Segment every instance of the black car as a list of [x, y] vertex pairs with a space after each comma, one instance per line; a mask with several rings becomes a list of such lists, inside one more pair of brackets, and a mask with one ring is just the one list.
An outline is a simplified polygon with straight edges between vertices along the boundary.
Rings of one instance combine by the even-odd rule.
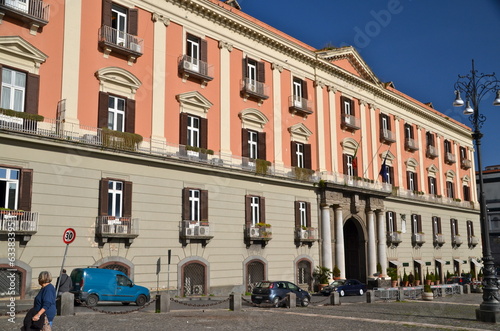
[[253, 289], [251, 297], [251, 301], [256, 304], [260, 304], [264, 302], [272, 303], [276, 307], [284, 304], [284, 300], [289, 292], [296, 293], [297, 305], [301, 305], [306, 308], [310, 303], [311, 297], [308, 291], [302, 289], [295, 284], [287, 281], [262, 281], [257, 283]]
[[365, 284], [355, 279], [350, 279], [348, 280], [336, 280], [331, 283], [320, 291], [323, 295], [329, 295], [333, 292], [337, 291], [341, 297], [347, 294], [363, 295], [366, 291], [367, 288]]
[[463, 285], [471, 283], [471, 279], [467, 277], [458, 276], [454, 276], [452, 277], [447, 279], [447, 284], [456, 284]]

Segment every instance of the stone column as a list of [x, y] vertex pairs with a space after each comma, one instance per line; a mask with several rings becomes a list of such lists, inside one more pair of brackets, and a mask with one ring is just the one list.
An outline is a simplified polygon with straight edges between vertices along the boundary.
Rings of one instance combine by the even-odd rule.
[[[429, 193], [429, 190], [427, 186], [427, 176], [423, 175], [428, 173], [426, 172], [425, 172], [424, 162], [419, 161], [419, 170], [420, 174], [419, 179], [420, 179], [419, 188], [420, 191], [424, 191], [428, 193]], [[417, 140], [417, 146], [419, 146], [418, 154], [419, 156], [419, 160], [424, 160], [425, 158], [425, 149], [423, 148], [422, 141], [422, 133], [423, 129], [421, 126], [417, 125], [416, 127], [417, 131], [416, 133], [417, 137], [416, 142]]]
[[321, 209], [322, 243], [322, 266], [329, 268], [331, 270], [333, 270], [332, 262], [333, 260], [332, 247], [331, 230], [330, 215], [330, 211], [329, 207], [326, 203], [321, 205]]
[[274, 128], [274, 132], [277, 134], [274, 134], [274, 165], [276, 170], [283, 170], [284, 166], [282, 154], [282, 137], [281, 133], [283, 129], [282, 126], [282, 118], [281, 89], [281, 73], [283, 70], [283, 66], [275, 63], [272, 63], [271, 67], [273, 76], [273, 99], [274, 103], [273, 106]]
[[344, 247], [343, 224], [343, 216], [342, 209], [339, 205], [334, 209], [335, 217], [335, 234], [336, 242], [335, 246], [336, 256], [336, 264], [339, 269], [341, 274], [340, 277], [344, 279], [346, 275], [345, 270], [345, 254]]
[[336, 110], [336, 102], [335, 95], [337, 91], [335, 87], [331, 86], [327, 87], [329, 98], [329, 108], [330, 116], [329, 114], [330, 122], [330, 135], [331, 157], [331, 165], [333, 173], [339, 172], [339, 166], [338, 162], [339, 158], [337, 152], [338, 154], [338, 149], [337, 145], [338, 139], [336, 135], [337, 129], [338, 128], [337, 124], [338, 116]]
[[367, 248], [368, 252], [368, 277], [372, 277], [374, 273], [376, 273], [376, 260], [377, 253], [376, 248], [375, 225], [374, 215], [374, 211], [370, 210], [366, 211], [367, 220], [368, 240], [368, 244]]
[[[370, 160], [368, 154], [368, 137], [366, 134], [362, 134], [360, 143], [362, 147], [361, 149], [362, 155], [362, 173], [358, 173], [358, 176], [365, 177], [371, 177], [369, 173], [368, 176], [365, 175], [368, 170], [368, 165], [370, 164]], [[366, 108], [367, 104], [364, 100], [359, 100], [360, 115], [360, 119], [362, 131], [366, 131], [367, 126], [368, 128], [366, 117]]]
[[[398, 182], [400, 187], [404, 187], [406, 184], [406, 177], [402, 176], [406, 176], [406, 171], [403, 171], [403, 166], [404, 162], [401, 161], [403, 160], [402, 155], [400, 143], [400, 139], [397, 139], [395, 144], [396, 146], [396, 162], [398, 169]], [[394, 116], [395, 120], [395, 137], [401, 137], [400, 122], [401, 118], [398, 116]]]
[[382, 272], [385, 275], [387, 272], [388, 263], [387, 259], [386, 242], [386, 227], [384, 215], [384, 211], [378, 209], [376, 212], [377, 223], [378, 237], [378, 262], [380, 263]]
[[226, 155], [230, 159], [232, 154], [230, 143], [231, 139], [230, 124], [230, 106], [231, 102], [230, 97], [230, 76], [230, 53], [233, 49], [233, 45], [223, 41], [219, 41], [220, 57], [220, 129], [220, 148], [221, 158], [224, 159]]
[[325, 157], [326, 153], [325, 146], [325, 132], [324, 128], [325, 122], [324, 114], [323, 95], [323, 88], [325, 85], [325, 83], [321, 81], [315, 81], [316, 103], [316, 117], [317, 137], [318, 151], [317, 155], [318, 163], [318, 171], [326, 171], [326, 166]]
[[[438, 155], [437, 160], [438, 168], [441, 168], [444, 163], [444, 157], [443, 152], [441, 147], [442, 137], [442, 136], [436, 133], [435, 136], [436, 140], [435, 143], [435, 147], [437, 150]], [[446, 187], [445, 174], [440, 175], [442, 176], [436, 176], [436, 178], [439, 182], [437, 184], [439, 189], [437, 192], [437, 194], [441, 195], [446, 198]]]
[[371, 132], [371, 139], [370, 139], [373, 157], [372, 155], [372, 163], [373, 179], [380, 179], [379, 174], [380, 170], [379, 163], [379, 156], [378, 158], [379, 153], [384, 152], [379, 150], [378, 146], [379, 140], [379, 135], [380, 133], [375, 130], [376, 126], [376, 106], [372, 104], [369, 105], [370, 113], [370, 124], [372, 129]]

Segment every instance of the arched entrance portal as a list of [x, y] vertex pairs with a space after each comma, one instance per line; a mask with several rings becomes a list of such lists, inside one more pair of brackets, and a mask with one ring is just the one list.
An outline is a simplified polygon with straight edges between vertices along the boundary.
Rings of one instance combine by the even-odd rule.
[[343, 227], [344, 237], [345, 265], [346, 278], [349, 279], [353, 278], [366, 283], [366, 254], [364, 234], [358, 221], [352, 218], [347, 220]]

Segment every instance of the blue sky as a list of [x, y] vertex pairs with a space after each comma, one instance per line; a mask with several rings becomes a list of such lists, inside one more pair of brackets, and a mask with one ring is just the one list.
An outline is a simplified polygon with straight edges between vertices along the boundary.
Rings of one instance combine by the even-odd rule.
[[[432, 102], [435, 109], [471, 127], [468, 117], [462, 114], [462, 109], [452, 107], [454, 96], [454, 86], [459, 74], [464, 75], [470, 72], [472, 58], [479, 73], [496, 73], [500, 80], [500, 0], [299, 0], [237, 0], [244, 12], [316, 48], [321, 48], [327, 45], [340, 46], [349, 45], [354, 46], [378, 78], [384, 82], [393, 81], [397, 89], [422, 102]], [[499, 142], [500, 107], [492, 107], [494, 94], [482, 100], [480, 112], [488, 118], [481, 129], [484, 135], [481, 147], [483, 168], [489, 165], [500, 165]]]

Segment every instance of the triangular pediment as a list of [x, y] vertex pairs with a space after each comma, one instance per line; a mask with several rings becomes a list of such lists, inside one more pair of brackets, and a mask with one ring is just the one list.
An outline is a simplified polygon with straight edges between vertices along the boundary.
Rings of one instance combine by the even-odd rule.
[[[37, 48], [22, 38], [18, 36], [2, 36], [0, 39], [0, 54], [2, 53], [10, 57], [13, 57], [18, 59], [29, 60], [33, 63], [35, 63], [38, 65], [46, 61], [48, 56]], [[0, 55], [0, 59], [2, 56]]]
[[306, 142], [313, 133], [313, 132], [306, 127], [303, 123], [299, 123], [289, 127], [288, 131], [290, 132], [292, 139], [292, 141], [301, 141]]
[[427, 169], [427, 170], [430, 174], [434, 174], [438, 173], [439, 169], [433, 164], [431, 164]]
[[319, 56], [325, 60], [330, 62], [335, 65], [359, 77], [369, 81], [375, 84], [380, 84], [380, 81], [361, 57], [354, 47], [348, 46], [349, 47], [336, 48], [325, 50], [321, 50], [317, 52]]
[[182, 107], [187, 109], [192, 108], [203, 109], [204, 112], [206, 112], [214, 105], [209, 100], [200, 93], [196, 91], [186, 92], [187, 93], [178, 94], [176, 97], [178, 101], [182, 106]]

